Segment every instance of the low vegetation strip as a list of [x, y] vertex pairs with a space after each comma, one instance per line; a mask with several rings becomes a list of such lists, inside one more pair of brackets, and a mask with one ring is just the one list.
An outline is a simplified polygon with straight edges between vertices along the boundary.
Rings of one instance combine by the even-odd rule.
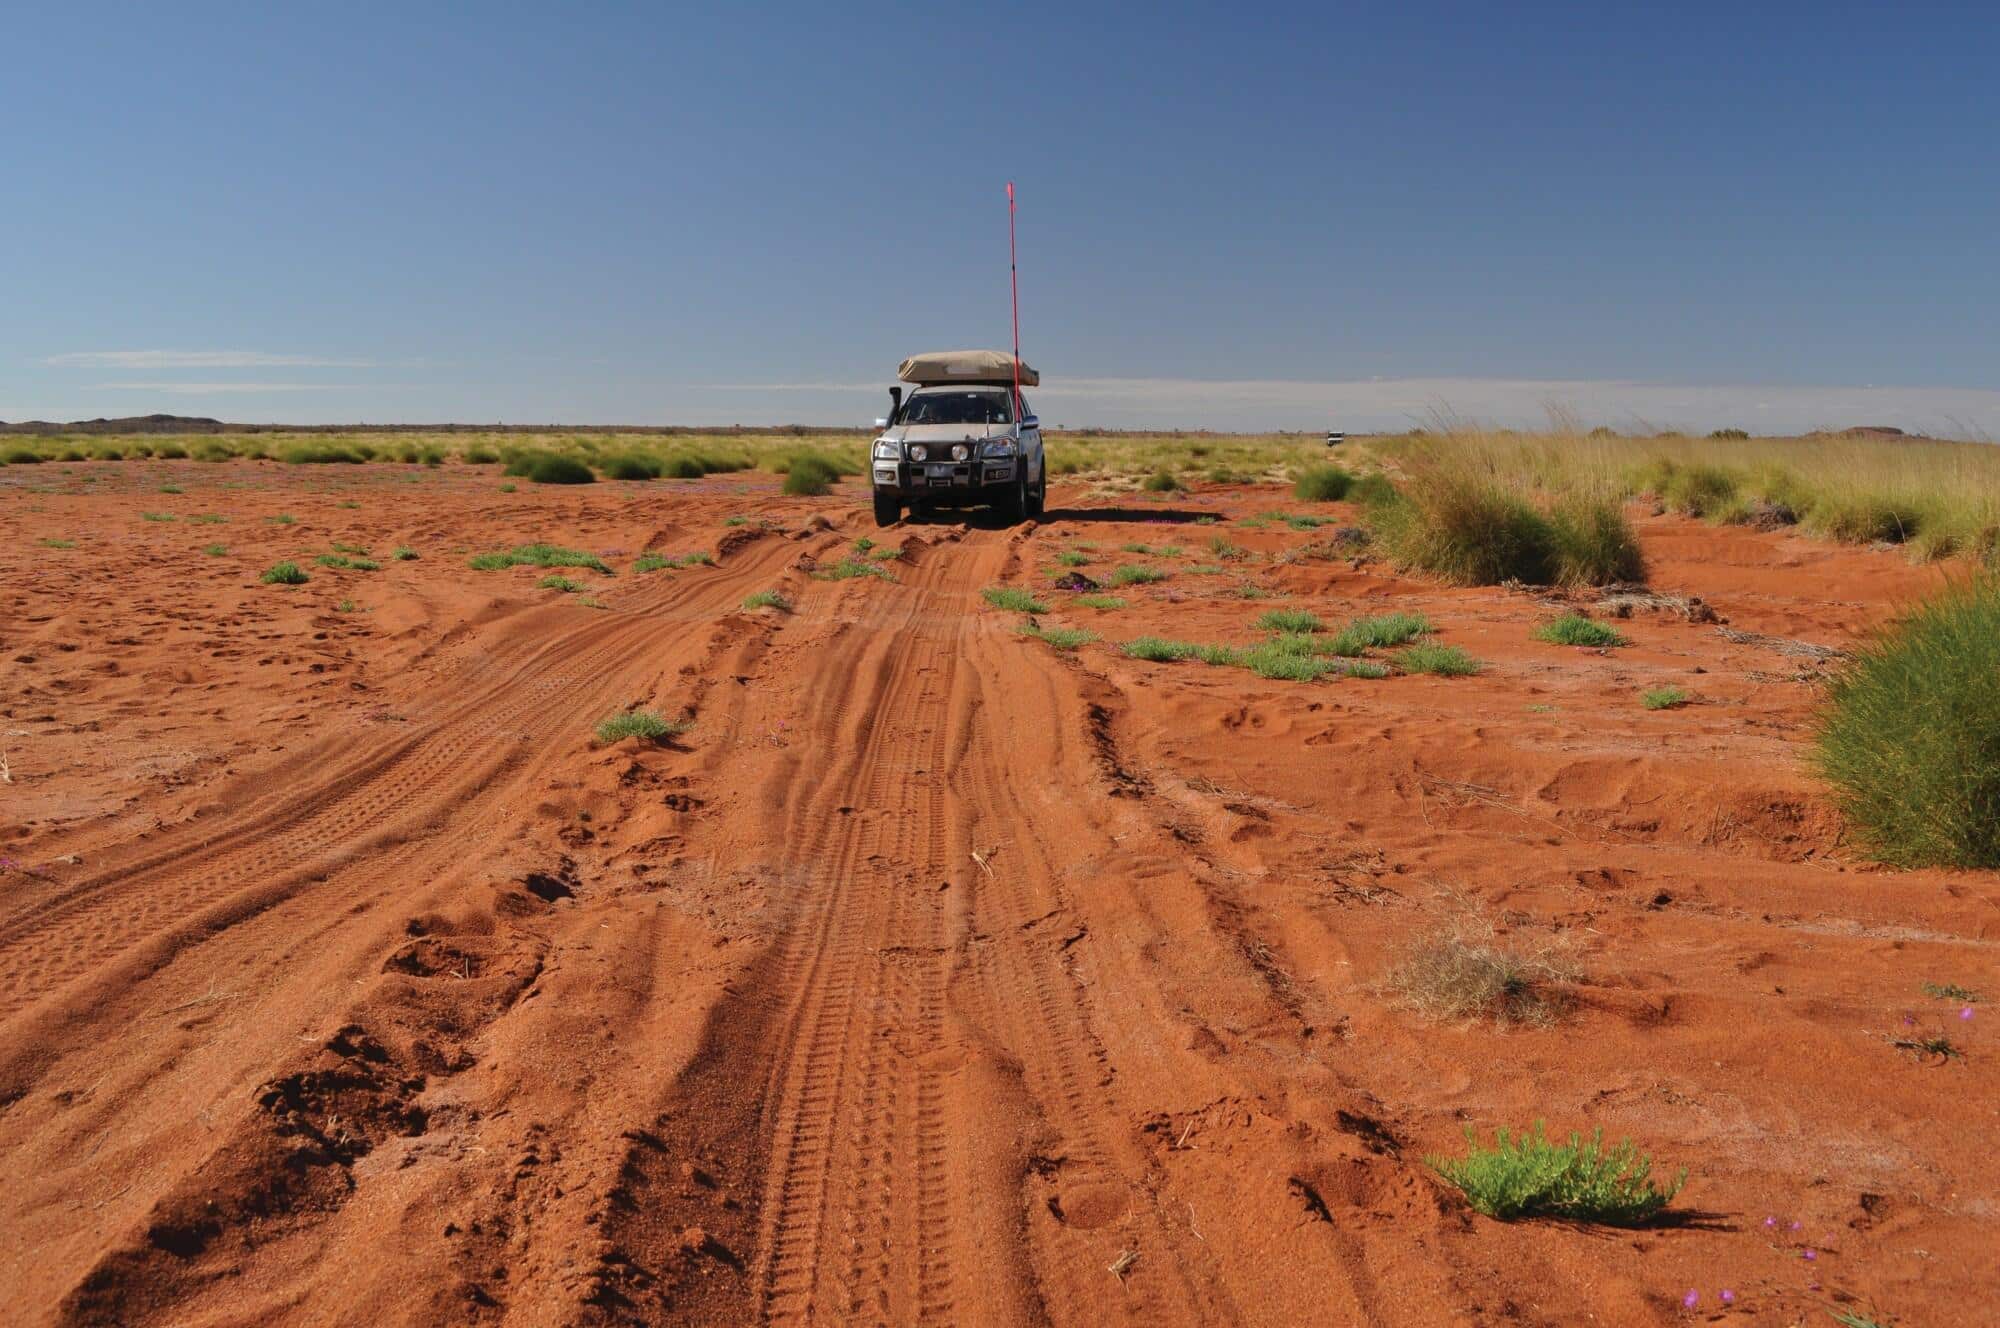
[[685, 732], [691, 726], [685, 721], [668, 721], [653, 710], [640, 709], [612, 714], [596, 725], [595, 736], [600, 743], [611, 744], [629, 738], [656, 741]]
[[1032, 592], [1020, 588], [995, 586], [983, 589], [981, 593], [983, 599], [990, 605], [1008, 611], [1028, 613], [1049, 613], [1049, 606], [1037, 599]]
[[474, 555], [468, 563], [475, 570], [495, 570], [524, 565], [545, 568], [568, 567], [583, 567], [610, 575], [612, 570], [601, 558], [584, 551], [550, 544], [537, 543], [517, 546], [508, 550]]

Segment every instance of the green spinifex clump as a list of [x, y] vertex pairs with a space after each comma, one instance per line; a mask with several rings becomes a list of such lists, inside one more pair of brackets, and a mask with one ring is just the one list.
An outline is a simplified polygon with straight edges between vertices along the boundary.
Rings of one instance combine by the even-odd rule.
[[1533, 634], [1536, 640], [1561, 645], [1591, 647], [1617, 647], [1627, 645], [1629, 641], [1617, 630], [1579, 613], [1571, 612], [1563, 615], [1541, 626]]
[[1899, 866], [2000, 867], [2000, 577], [1988, 575], [1948, 591], [1876, 634], [1831, 683], [1819, 718], [1813, 758], [1859, 840], [1880, 860]]
[[1512, 1137], [1505, 1128], [1496, 1130], [1494, 1147], [1479, 1147], [1471, 1131], [1467, 1130], [1468, 1154], [1462, 1158], [1428, 1157], [1426, 1162], [1445, 1179], [1460, 1189], [1475, 1210], [1501, 1220], [1547, 1217], [1617, 1226], [1640, 1226], [1657, 1216], [1679, 1192], [1687, 1176], [1683, 1170], [1663, 1189], [1651, 1179], [1651, 1160], [1627, 1140], [1606, 1149], [1601, 1129], [1587, 1141], [1573, 1131], [1566, 1143], [1549, 1142], [1539, 1121], [1531, 1131]]

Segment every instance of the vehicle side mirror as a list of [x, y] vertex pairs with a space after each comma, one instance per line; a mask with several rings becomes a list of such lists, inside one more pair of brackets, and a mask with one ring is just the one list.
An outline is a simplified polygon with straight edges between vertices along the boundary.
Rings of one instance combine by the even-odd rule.
[[1029, 415], [1022, 419], [1021, 424], [1024, 429], [1039, 429], [1039, 416]]
[[886, 418], [877, 417], [873, 422], [875, 429], [882, 429], [887, 427], [888, 423]]

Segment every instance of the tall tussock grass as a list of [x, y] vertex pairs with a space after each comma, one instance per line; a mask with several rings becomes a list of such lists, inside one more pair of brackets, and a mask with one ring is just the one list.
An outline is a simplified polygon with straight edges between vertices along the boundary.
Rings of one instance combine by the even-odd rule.
[[1567, 484], [1539, 492], [1530, 471], [1506, 468], [1497, 456], [1463, 440], [1415, 453], [1404, 462], [1405, 483], [1368, 504], [1369, 518], [1378, 542], [1400, 568], [1426, 573], [1456, 585], [1487, 585], [1513, 581], [1542, 585], [1593, 586], [1644, 580], [1644, 565], [1639, 546], [1615, 491], [1598, 484]]
[[1819, 721], [1814, 758], [1859, 841], [1880, 860], [1898, 866], [2000, 867], [2000, 578], [1987, 573], [1943, 593], [1876, 635], [1832, 682]]

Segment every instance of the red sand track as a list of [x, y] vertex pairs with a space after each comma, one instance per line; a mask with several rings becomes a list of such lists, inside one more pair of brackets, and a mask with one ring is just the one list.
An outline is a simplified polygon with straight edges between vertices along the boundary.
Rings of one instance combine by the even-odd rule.
[[[1927, 999], [1925, 981], [1999, 994], [2000, 884], [1991, 873], [1884, 873], [1853, 855], [1800, 757], [1815, 693], [1809, 644], [1838, 647], [1941, 579], [1890, 556], [1659, 518], [1644, 525], [1655, 590], [1703, 596], [1728, 627], [1641, 609], [1620, 652], [1572, 652], [1528, 638], [1553, 606], [1525, 593], [1443, 590], [1343, 560], [1272, 560], [1325, 532], [1158, 523], [1168, 509], [1058, 493], [1038, 528], [902, 527], [895, 582], [811, 578], [868, 529], [852, 500], [782, 500], [764, 480], [501, 493], [479, 472], [132, 464], [0, 470], [0, 941], [0, 1305], [20, 1324], [1619, 1324], [1828, 1322], [1821, 1306], [1869, 1307], [1909, 1325], [1987, 1322], [1999, 1297], [1998, 1009]], [[1480, 678], [1270, 683], [1244, 671], [1050, 651], [978, 596], [990, 584], [1036, 585], [1080, 542], [1096, 574], [1133, 560], [1179, 569], [1107, 615], [1066, 604], [1048, 619], [1104, 633], [1250, 641], [1254, 584], [1329, 618], [1415, 607], [1491, 666]], [[1690, 1180], [1672, 1225], [1625, 1233], [1472, 1217], [1422, 1163], [1463, 1134], [1536, 1119], [1631, 1137]], [[1470, 904], [1517, 940], [1565, 942], [1581, 972], [1576, 1012], [1547, 1031], [1425, 1024], [1382, 985], [1400, 946]], [[534, 585], [541, 571], [469, 572], [464, 554], [539, 538], [616, 554], [598, 612]], [[423, 556], [273, 589], [254, 573], [337, 540]], [[632, 704], [694, 719], [671, 745], [594, 745], [594, 721]], [[1297, 506], [1273, 491], [1230, 490], [1179, 505], [1232, 518]], [[707, 548], [717, 565], [634, 575], [631, 554]], [[1928, 1065], [1890, 1041], [1945, 1031], [1966, 1057]], [[1648, 713], [1637, 691], [1674, 683], [1698, 694], [1695, 707]], [[1259, 555], [1201, 572], [1217, 533]], [[794, 600], [795, 613], [738, 607], [767, 587]], [[1120, 554], [1131, 540], [1181, 545], [1187, 557]]]

